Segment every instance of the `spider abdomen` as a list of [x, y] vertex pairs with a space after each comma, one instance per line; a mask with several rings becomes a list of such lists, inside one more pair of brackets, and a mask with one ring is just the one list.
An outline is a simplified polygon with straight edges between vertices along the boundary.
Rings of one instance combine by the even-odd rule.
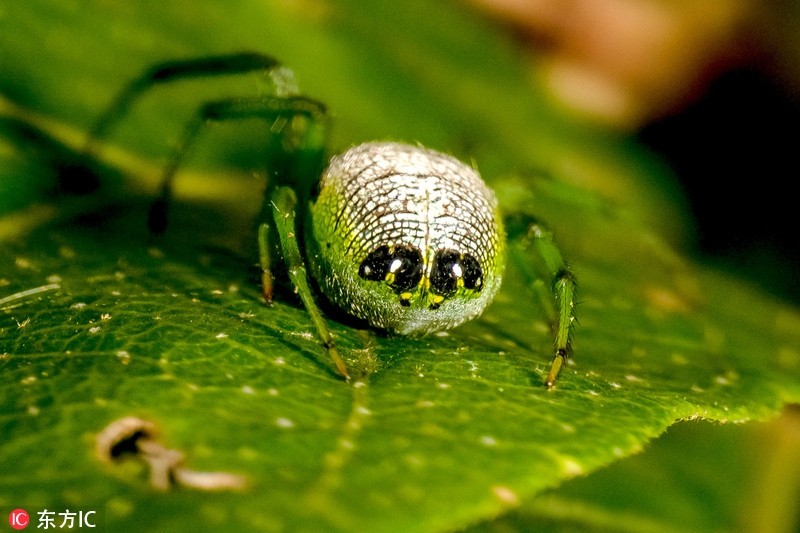
[[334, 303], [350, 314], [365, 320], [373, 326], [404, 334], [425, 333], [453, 327], [479, 315], [492, 299], [500, 285], [505, 261], [505, 237], [494, 194], [485, 184], [475, 170], [452, 157], [423, 147], [387, 142], [360, 144], [333, 158], [320, 180], [318, 196], [311, 202], [306, 237], [310, 267], [323, 293]]

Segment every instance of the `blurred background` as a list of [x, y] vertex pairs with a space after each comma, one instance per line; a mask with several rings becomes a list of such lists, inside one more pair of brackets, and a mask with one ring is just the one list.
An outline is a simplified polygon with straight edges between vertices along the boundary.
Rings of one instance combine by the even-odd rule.
[[698, 227], [696, 245], [701, 253], [749, 275], [772, 292], [796, 301], [800, 298], [800, 249], [797, 245], [796, 199], [791, 186], [798, 177], [797, 157], [800, 92], [800, 4], [794, 0], [676, 0], [468, 0], [511, 32], [530, 50], [531, 76], [544, 83], [554, 101], [573, 113], [634, 136], [662, 157], [675, 172], [686, 192]]

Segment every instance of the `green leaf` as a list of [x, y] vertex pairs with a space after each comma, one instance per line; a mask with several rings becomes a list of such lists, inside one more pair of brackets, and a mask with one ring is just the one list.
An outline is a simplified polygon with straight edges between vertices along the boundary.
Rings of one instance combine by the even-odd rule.
[[649, 446], [647, 452], [616, 463], [587, 476], [568, 481], [556, 490], [547, 491], [497, 520], [480, 524], [466, 531], [611, 531], [634, 532], [703, 531], [794, 531], [798, 520], [797, 499], [800, 487], [797, 481], [800, 470], [800, 418], [796, 409], [790, 409], [779, 419], [766, 423], [739, 425], [723, 425], [704, 423], [681, 423], [671, 427], [667, 433]]
[[[186, 7], [20, 2], [4, 6], [0, 26], [0, 140], [0, 366], [4, 380], [0, 392], [0, 507], [97, 507], [110, 530], [451, 530], [521, 506], [537, 508], [534, 496], [576, 477], [560, 494], [547, 493], [538, 510], [573, 500], [573, 483], [604, 484], [593, 472], [638, 451], [677, 420], [701, 418], [729, 422], [769, 419], [800, 396], [800, 314], [794, 309], [687, 257], [679, 245], [689, 225], [666, 173], [633, 145], [559, 116], [529, 82], [511, 44], [460, 7], [437, 3], [341, 2], [199, 2]], [[444, 335], [408, 340], [359, 330], [346, 318], [328, 309], [331, 326], [351, 365], [378, 369], [355, 386], [336, 378], [298, 301], [287, 287], [274, 307], [263, 306], [257, 281], [254, 224], [260, 205], [264, 174], [263, 124], [226, 124], [205, 133], [179, 177], [170, 229], [157, 241], [146, 232], [146, 210], [155, 193], [161, 162], [194, 107], [207, 98], [257, 92], [257, 75], [219, 82], [196, 81], [152, 90], [113, 134], [98, 163], [100, 187], [93, 195], [52, 194], [91, 122], [126, 81], [157, 60], [250, 48], [274, 55], [295, 70], [306, 92], [329, 105], [335, 124], [331, 145], [336, 150], [371, 138], [416, 141], [474, 159], [508, 211], [526, 211], [548, 221], [581, 282], [574, 358], [552, 392], [541, 387], [553, 344], [544, 313], [513, 264], [497, 300], [482, 318]], [[135, 415], [157, 423], [163, 445], [182, 451], [189, 469], [243, 474], [248, 486], [240, 492], [154, 491], [141, 463], [106, 463], [95, 455], [95, 437], [112, 419]], [[585, 513], [586, 505], [568, 507], [563, 518], [603, 527], [608, 512]], [[663, 510], [647, 520], [667, 529], [675, 524]], [[614, 508], [601, 498], [593, 508]]]

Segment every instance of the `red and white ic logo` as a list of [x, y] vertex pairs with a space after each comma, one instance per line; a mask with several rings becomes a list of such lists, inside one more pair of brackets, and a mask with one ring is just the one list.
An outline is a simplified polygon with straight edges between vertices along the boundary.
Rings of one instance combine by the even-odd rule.
[[16, 509], [10, 512], [9, 518], [9, 522], [12, 528], [18, 530], [25, 529], [29, 524], [29, 516], [27, 512], [23, 509]]

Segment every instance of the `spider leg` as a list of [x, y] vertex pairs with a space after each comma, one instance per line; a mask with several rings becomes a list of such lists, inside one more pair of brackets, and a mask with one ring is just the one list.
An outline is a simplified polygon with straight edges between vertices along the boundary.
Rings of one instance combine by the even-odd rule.
[[[128, 112], [138, 98], [151, 89], [160, 85], [193, 78], [204, 78], [233, 75], [251, 72], [263, 72], [271, 81], [273, 92], [269, 97], [214, 102], [204, 105], [187, 126], [182, 139], [175, 151], [164, 175], [159, 198], [150, 209], [149, 225], [152, 233], [162, 233], [166, 226], [166, 214], [172, 188], [172, 176], [189, 149], [204, 120], [220, 120], [250, 116], [263, 116], [274, 120], [280, 116], [310, 114], [316, 119], [325, 114], [324, 106], [307, 98], [297, 96], [292, 72], [273, 57], [255, 52], [237, 52], [222, 55], [167, 61], [153, 65], [130, 82], [121, 90], [98, 118], [90, 129], [82, 151], [84, 161], [96, 160], [97, 145]], [[69, 171], [77, 175], [71, 181], [84, 181], [94, 178], [88, 170], [73, 164]]]
[[300, 207], [306, 206], [311, 184], [318, 178], [324, 164], [327, 121], [325, 105], [315, 100], [297, 94], [291, 73], [271, 57], [256, 53], [245, 52], [226, 55], [165, 62], [151, 67], [124, 88], [91, 128], [83, 151], [86, 157], [92, 156], [97, 144], [129, 110], [139, 96], [149, 89], [161, 84], [186, 79], [262, 71], [270, 75], [274, 94], [245, 98], [222, 99], [202, 104], [187, 123], [163, 171], [160, 194], [151, 207], [148, 222], [151, 233], [162, 233], [166, 227], [168, 206], [171, 200], [174, 178], [203, 128], [211, 122], [247, 119], [264, 120], [271, 129], [266, 141], [271, 147], [268, 165], [270, 175], [260, 220], [274, 220], [274, 224], [262, 223], [258, 228], [258, 241], [264, 298], [269, 303], [272, 299], [272, 263], [273, 243], [280, 245], [290, 279], [308, 311], [318, 335], [340, 374], [349, 379], [344, 361], [339, 354], [327, 325], [313, 298], [302, 256], [297, 243], [296, 211], [299, 197], [293, 189], [300, 185]]
[[[550, 231], [541, 223], [532, 217], [522, 214], [507, 219], [507, 226], [509, 234], [509, 256], [529, 280], [540, 280], [538, 273], [530, 263], [530, 257], [526, 252], [532, 247], [538, 254], [550, 279], [549, 296], [541, 299], [553, 323], [554, 335], [554, 357], [544, 383], [549, 389], [553, 386], [563, 365], [571, 354], [571, 336], [575, 318], [574, 310], [577, 285], [575, 277], [562, 255]], [[532, 281], [533, 288], [541, 295], [545, 287], [540, 281]]]
[[[147, 223], [152, 233], [162, 233], [166, 227], [168, 206], [172, 195], [172, 186], [175, 175], [198, 135], [209, 122], [242, 119], [261, 119], [272, 125], [279, 119], [287, 119], [290, 131], [270, 136], [273, 141], [285, 133], [289, 140], [271, 155], [268, 165], [271, 176], [259, 220], [267, 220], [274, 217], [274, 192], [282, 188], [293, 188], [302, 183], [301, 206], [306, 205], [309, 183], [318, 178], [324, 164], [325, 148], [326, 111], [324, 105], [312, 99], [302, 96], [282, 97], [268, 96], [261, 97], [228, 99], [210, 102], [202, 105], [185, 127], [183, 134], [163, 172], [160, 196], [151, 207]], [[258, 226], [258, 241], [260, 261], [262, 272], [262, 291], [266, 303], [272, 303], [273, 280], [272, 257], [274, 251], [271, 243], [283, 243], [286, 239], [279, 234], [276, 240], [273, 226], [265, 223]], [[319, 310], [313, 311], [310, 305], [315, 305], [310, 294], [302, 298], [312, 317], [320, 314]], [[307, 128], [295, 128], [294, 120], [299, 117], [306, 118]], [[293, 283], [303, 297], [304, 289], [292, 278]], [[338, 356], [334, 348], [332, 357], [337, 360]], [[291, 263], [284, 254], [285, 263]], [[323, 342], [328, 343], [327, 337], [323, 337]], [[292, 205], [292, 213], [297, 200]], [[323, 331], [317, 327], [322, 336]]]
[[254, 71], [274, 71], [280, 67], [280, 63], [272, 57], [253, 52], [241, 52], [224, 55], [162, 62], [149, 68], [123, 88], [96, 121], [89, 131], [84, 152], [89, 153], [93, 152], [95, 142], [105, 136], [108, 132], [128, 111], [137, 98], [152, 87], [162, 84], [184, 79], [236, 74]]
[[[210, 122], [241, 119], [261, 119], [272, 125], [278, 119], [286, 119], [290, 131], [271, 136], [271, 138], [290, 139], [270, 157], [269, 166], [271, 174], [261, 220], [272, 219], [275, 225], [264, 222], [258, 226], [258, 244], [262, 278], [263, 296], [269, 304], [272, 300], [273, 275], [272, 268], [273, 242], [277, 241], [291, 281], [298, 293], [322, 343], [337, 370], [346, 380], [350, 379], [345, 363], [334, 343], [333, 337], [321, 312], [315, 301], [307, 276], [305, 264], [297, 242], [299, 231], [296, 221], [299, 195], [293, 189], [302, 178], [319, 177], [324, 162], [325, 152], [325, 108], [323, 104], [304, 96], [239, 98], [215, 101], [202, 105], [188, 123], [163, 173], [161, 195], [151, 209], [149, 223], [152, 231], [162, 231], [166, 222], [166, 210], [170, 197], [175, 174], [202, 129]], [[306, 119], [308, 128], [295, 128], [294, 120], [300, 117]], [[303, 201], [307, 200], [307, 190], [303, 188]], [[271, 211], [271, 216], [266, 216], [267, 210]]]
[[[283, 258], [287, 265], [289, 276], [311, 318], [318, 336], [340, 375], [349, 381], [350, 377], [345, 363], [338, 351], [326, 321], [315, 301], [308, 280], [307, 269], [297, 243], [296, 211], [298, 200], [294, 190], [286, 186], [279, 186], [274, 191], [272, 195], [273, 216], [280, 242]], [[259, 229], [259, 237], [267, 234], [269, 230], [262, 224]], [[262, 246], [260, 251], [262, 256], [269, 254], [269, 250]]]
[[[201, 106], [186, 126], [163, 172], [159, 197], [151, 207], [147, 224], [152, 233], [163, 233], [167, 224], [167, 213], [172, 191], [175, 173], [180, 167], [202, 129], [211, 122], [241, 119], [263, 119], [269, 124], [283, 118], [290, 122], [297, 117], [307, 118], [309, 128], [300, 133], [301, 139], [291, 137], [289, 146], [284, 146], [274, 152], [269, 161], [270, 178], [269, 191], [279, 184], [294, 185], [304, 181], [304, 191], [311, 180], [318, 177], [324, 163], [325, 147], [326, 109], [322, 103], [304, 96], [279, 97], [275, 96], [227, 99], [209, 102]], [[280, 137], [283, 133], [270, 137]], [[291, 133], [295, 128], [290, 126]]]

